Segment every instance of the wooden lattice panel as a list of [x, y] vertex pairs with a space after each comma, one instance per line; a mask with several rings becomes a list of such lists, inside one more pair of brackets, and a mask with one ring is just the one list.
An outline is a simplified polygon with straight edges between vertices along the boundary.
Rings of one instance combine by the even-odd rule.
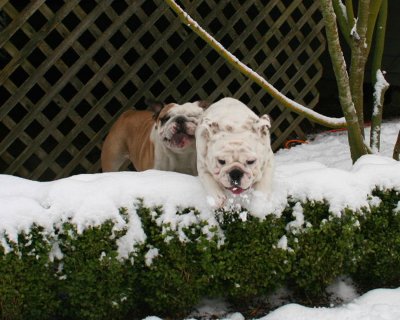
[[[303, 119], [278, 105], [266, 92], [234, 70], [187, 27], [183, 26], [172, 11], [160, 0], [47, 0], [0, 0], [0, 172], [34, 179], [49, 180], [79, 173], [91, 173], [100, 171], [99, 159], [102, 142], [114, 120], [126, 109], [134, 107], [141, 109], [145, 108], [144, 99], [151, 98], [167, 102], [175, 101], [179, 103], [201, 99], [215, 101], [224, 96], [235, 96], [259, 113], [269, 113], [273, 118], [273, 148], [277, 148], [290, 136], [304, 136], [299, 125]], [[291, 0], [249, 1], [188, 0], [180, 2], [195, 19], [241, 60], [263, 75], [281, 91], [301, 103], [314, 107], [319, 99], [315, 86], [321, 76], [322, 68], [318, 60], [324, 49], [324, 38], [321, 32], [323, 26], [316, 1]]]

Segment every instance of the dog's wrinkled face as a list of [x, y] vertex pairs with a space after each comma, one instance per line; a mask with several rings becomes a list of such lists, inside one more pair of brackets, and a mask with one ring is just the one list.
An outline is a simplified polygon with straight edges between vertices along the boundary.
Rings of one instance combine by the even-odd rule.
[[168, 148], [178, 152], [187, 148], [193, 145], [195, 140], [195, 132], [200, 119], [203, 113], [204, 109], [207, 105], [202, 102], [195, 102], [193, 103], [186, 103], [182, 105], [172, 103], [164, 106], [158, 114], [156, 114], [156, 125], [157, 133], [160, 139]]
[[202, 123], [199, 127], [197, 144], [199, 157], [205, 161], [204, 165], [222, 189], [228, 190], [235, 194], [239, 194], [249, 189], [262, 179], [263, 173], [271, 153], [270, 136], [269, 129], [271, 125], [269, 117], [265, 115], [260, 118], [256, 117], [249, 118], [241, 127], [236, 127], [228, 122], [221, 121], [217, 122], [204, 117]]
[[255, 183], [261, 179], [262, 173], [266, 160], [264, 151], [265, 145], [260, 141], [259, 136], [251, 132], [244, 132], [237, 134], [228, 134], [222, 133], [214, 135], [209, 142], [209, 151], [207, 152], [206, 165], [212, 174], [215, 180], [225, 189], [229, 190], [235, 194], [239, 194], [251, 188]]

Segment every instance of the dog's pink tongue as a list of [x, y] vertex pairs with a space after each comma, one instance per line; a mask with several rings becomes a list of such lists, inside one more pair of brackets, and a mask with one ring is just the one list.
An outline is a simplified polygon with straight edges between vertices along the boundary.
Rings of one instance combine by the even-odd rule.
[[174, 135], [172, 139], [173, 143], [176, 147], [182, 148], [185, 147], [188, 141], [189, 140], [187, 135], [183, 133], [178, 133]]
[[231, 192], [237, 195], [238, 194], [240, 194], [245, 191], [245, 190], [239, 187], [233, 187], [229, 189]]

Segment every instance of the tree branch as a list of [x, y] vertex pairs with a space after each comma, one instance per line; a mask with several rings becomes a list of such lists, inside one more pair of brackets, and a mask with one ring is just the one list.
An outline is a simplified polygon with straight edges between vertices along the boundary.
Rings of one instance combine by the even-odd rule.
[[340, 29], [344, 38], [349, 46], [351, 45], [350, 31], [351, 27], [350, 22], [353, 23], [353, 19], [349, 20], [346, 6], [345, 6], [341, 0], [333, 0], [333, 5], [338, 21]]
[[322, 115], [314, 111], [310, 108], [305, 107], [282, 94], [265, 79], [253, 70], [244, 64], [236, 57], [232, 54], [203, 29], [199, 26], [197, 22], [190, 17], [174, 0], [164, 0], [176, 13], [182, 22], [189, 27], [208, 44], [215, 50], [229, 63], [237, 70], [247, 77], [258, 84], [265, 90], [275, 99], [285, 107], [296, 113], [297, 113], [315, 122], [327, 127], [336, 128], [346, 127], [347, 124], [344, 118], [333, 118]]
[[375, 27], [378, 16], [380, 14], [382, 6], [382, 0], [375, 0], [371, 2], [369, 10], [368, 24], [367, 31], [367, 35], [366, 35], [368, 47], [370, 48], [372, 41], [374, 30], [378, 31]]
[[381, 7], [379, 11], [378, 19], [376, 23], [375, 32], [375, 39], [374, 43], [375, 45], [372, 60], [372, 74], [371, 76], [374, 87], [373, 102], [373, 111], [371, 119], [370, 144], [371, 148], [377, 153], [380, 149], [380, 140], [382, 117], [384, 101], [384, 96], [386, 91], [389, 87], [389, 84], [387, 83], [381, 70], [382, 59], [383, 55], [385, 36], [387, 16], [388, 2], [387, 0], [383, 0], [381, 3]]
[[351, 21], [354, 21], [354, 13], [353, 4], [353, 0], [346, 0], [345, 3], [348, 19], [349, 23]]
[[393, 157], [394, 159], [399, 161], [400, 159], [399, 160], [400, 148], [400, 130], [397, 138], [397, 141], [396, 141], [393, 153]]

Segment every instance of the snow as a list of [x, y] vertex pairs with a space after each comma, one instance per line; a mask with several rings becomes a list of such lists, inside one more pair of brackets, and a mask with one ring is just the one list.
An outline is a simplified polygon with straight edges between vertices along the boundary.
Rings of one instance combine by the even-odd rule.
[[348, 18], [347, 9], [345, 5], [342, 1], [343, 0], [339, 0], [339, 6], [345, 19], [346, 19], [347, 22], [348, 20]]
[[288, 250], [288, 240], [286, 236], [284, 236], [286, 235], [282, 236], [280, 240], [278, 241], [277, 248], [283, 249], [284, 250]]
[[385, 72], [378, 69], [376, 73], [376, 81], [374, 85], [374, 91], [373, 95], [374, 99], [374, 104], [373, 115], [377, 115], [379, 111], [379, 107], [377, 106], [381, 106], [382, 102], [381, 103], [382, 97], [382, 93], [383, 93], [388, 89], [389, 85], [384, 76]]
[[356, 39], [356, 40], [360, 40], [360, 37], [357, 32], [357, 25], [358, 19], [356, 18], [354, 18], [354, 23], [352, 29], [350, 31], [350, 35]]
[[348, 303], [352, 301], [358, 297], [358, 294], [354, 288], [354, 287], [353, 283], [351, 279], [347, 277], [339, 277], [336, 281], [329, 286], [328, 286], [326, 290], [330, 295], [331, 293], [331, 300], [336, 301]]
[[[147, 239], [136, 211], [140, 202], [149, 207], [163, 206], [164, 211], [157, 221], [160, 225], [169, 223], [171, 228], [177, 231], [182, 241], [186, 240], [182, 228], [203, 219], [211, 226], [218, 224], [200, 182], [197, 177], [169, 172], [150, 170], [145, 172], [126, 172], [78, 175], [50, 182], [40, 182], [7, 175], [0, 175], [0, 243], [8, 250], [5, 237], [16, 243], [18, 232], [28, 232], [34, 223], [41, 226], [50, 233], [58, 226], [67, 221], [75, 223], [79, 232], [108, 220], [115, 222], [115, 229], [127, 228], [127, 234], [118, 241], [119, 257], [125, 260], [133, 249], [133, 245], [142, 243]], [[248, 194], [232, 197], [230, 203], [234, 208], [239, 204], [249, 207], [239, 214], [244, 222], [250, 212], [262, 218], [267, 214], [280, 214], [286, 205], [288, 195], [299, 202], [295, 207], [295, 219], [289, 227], [294, 233], [303, 223], [301, 201], [327, 199], [332, 213], [339, 215], [346, 206], [355, 210], [376, 204], [375, 200], [367, 197], [375, 187], [400, 189], [400, 163], [390, 158], [400, 126], [399, 120], [382, 125], [382, 146], [380, 154], [364, 156], [352, 166], [348, 149], [346, 132], [328, 132], [311, 137], [307, 143], [288, 150], [280, 150], [275, 154], [276, 169], [271, 198], [266, 200], [258, 194]], [[281, 307], [262, 318], [262, 320], [347, 319], [359, 320], [364, 319], [383, 320], [400, 319], [400, 289], [379, 289], [371, 291], [358, 298], [349, 279], [339, 279], [327, 289], [339, 300], [346, 304], [330, 308], [307, 308], [293, 303]], [[153, 259], [159, 254], [156, 248], [149, 247], [146, 256], [146, 264], [151, 265]], [[49, 259], [62, 259], [63, 253], [55, 242]], [[196, 208], [199, 212], [199, 217], [192, 212], [178, 216], [175, 211], [184, 208]], [[244, 319], [239, 312], [227, 316], [221, 311], [218, 318]], [[276, 246], [289, 250], [286, 238], [281, 238]], [[126, 208], [126, 213], [129, 217], [128, 223], [120, 213], [120, 207]], [[202, 228], [205, 234], [210, 233], [209, 228]], [[149, 320], [160, 319], [156, 317], [148, 317]], [[400, 202], [397, 207], [400, 213]]]
[[147, 267], [151, 266], [153, 259], [157, 257], [159, 254], [159, 250], [156, 248], [153, 247], [149, 249], [145, 256], [145, 263]]
[[336, 308], [310, 308], [295, 304], [289, 304], [274, 311], [259, 320], [288, 320], [292, 319], [299, 320], [313, 320], [317, 319], [322, 320], [335, 320], [339, 319], [346, 320], [395, 320], [400, 319], [400, 289], [377, 289], [369, 292], [347, 304]]

